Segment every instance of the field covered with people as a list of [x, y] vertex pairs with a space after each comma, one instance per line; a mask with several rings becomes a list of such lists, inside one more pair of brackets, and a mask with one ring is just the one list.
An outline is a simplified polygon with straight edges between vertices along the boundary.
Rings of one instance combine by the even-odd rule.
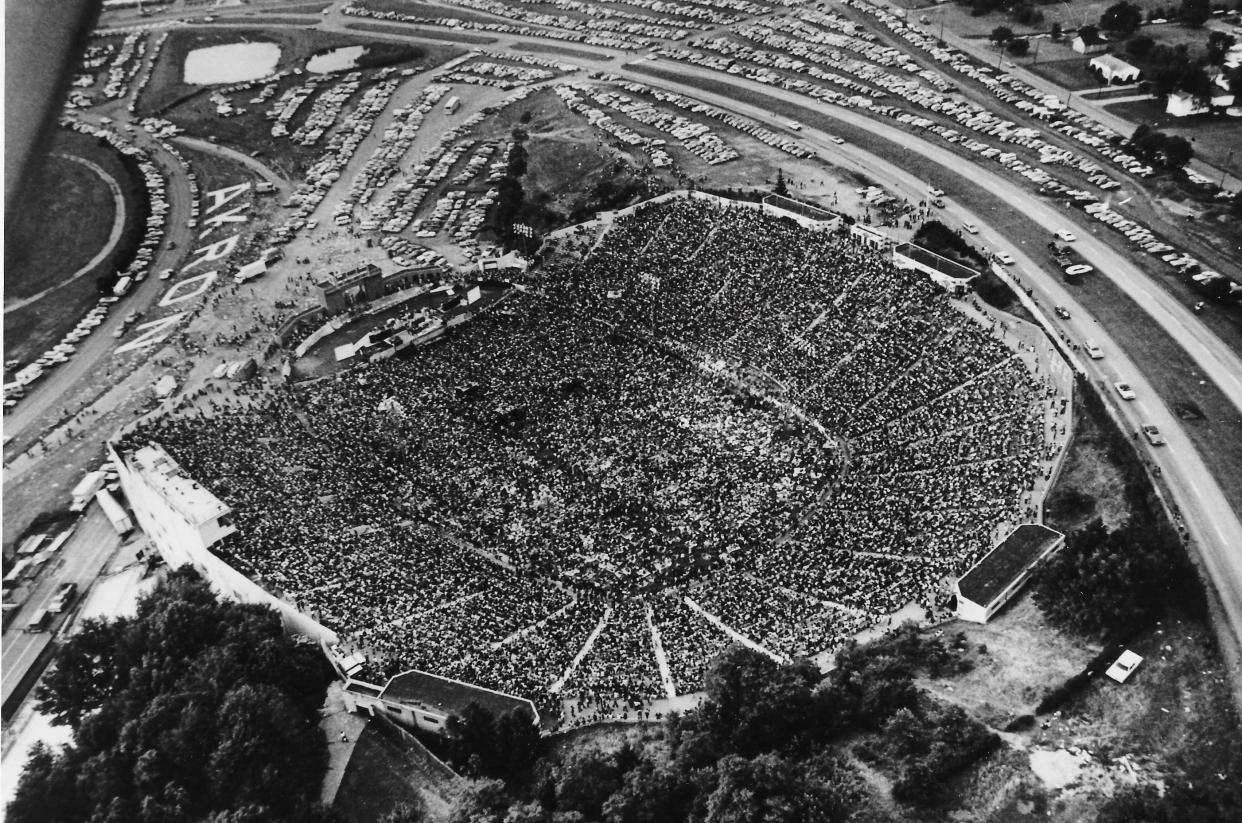
[[860, 628], [912, 601], [934, 606], [944, 578], [961, 572], [992, 545], [997, 525], [1029, 517], [1031, 483], [1046, 455], [1044, 408], [1061, 402], [1008, 346], [922, 278], [840, 238], [752, 210], [687, 199], [643, 207], [618, 221], [584, 257], [571, 236], [520, 284], [519, 294], [432, 347], [304, 387], [285, 387], [208, 415], [157, 420], [129, 436], [132, 442], [159, 441], [192, 475], [236, 509], [239, 531], [220, 551], [367, 653], [376, 676], [413, 666], [532, 697], [553, 714], [568, 697], [578, 721], [699, 689], [706, 661], [739, 636], [779, 660], [836, 647]]

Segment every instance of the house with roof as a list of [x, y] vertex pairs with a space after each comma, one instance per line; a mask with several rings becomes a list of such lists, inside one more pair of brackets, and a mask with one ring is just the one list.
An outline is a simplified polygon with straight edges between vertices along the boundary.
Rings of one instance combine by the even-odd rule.
[[1111, 54], [1100, 54], [1089, 61], [1090, 68], [1107, 84], [1127, 84], [1137, 82], [1142, 70]]
[[1098, 30], [1091, 26], [1084, 26], [1078, 33], [1071, 44], [1074, 51], [1081, 54], [1094, 54], [1103, 52], [1109, 47], [1109, 41], [1102, 36]]
[[1030, 578], [1041, 563], [1064, 544], [1064, 534], [1040, 524], [1022, 524], [1015, 529], [953, 584], [957, 602], [956, 614], [961, 619], [984, 624], [1009, 601]]

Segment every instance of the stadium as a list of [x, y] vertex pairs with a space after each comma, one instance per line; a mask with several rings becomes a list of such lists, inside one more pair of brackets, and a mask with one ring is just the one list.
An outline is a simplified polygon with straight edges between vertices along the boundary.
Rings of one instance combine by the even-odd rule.
[[909, 603], [944, 607], [952, 579], [989, 551], [1001, 529], [1036, 518], [1038, 488], [1058, 451], [1050, 435], [1066, 406], [1034, 354], [973, 304], [954, 300], [921, 273], [896, 269], [887, 254], [786, 217], [710, 198], [681, 197], [650, 203], [576, 227], [544, 245], [541, 264], [518, 276], [508, 298], [429, 345], [325, 379], [265, 389], [144, 422], [113, 445], [125, 463], [153, 443], [231, 512], [231, 523], [203, 542], [220, 566], [209, 577], [251, 581], [368, 662], [361, 677], [375, 682], [413, 668], [534, 700], [543, 716], [581, 723], [700, 689], [704, 666], [722, 648], [738, 641], [780, 660], [830, 650]]

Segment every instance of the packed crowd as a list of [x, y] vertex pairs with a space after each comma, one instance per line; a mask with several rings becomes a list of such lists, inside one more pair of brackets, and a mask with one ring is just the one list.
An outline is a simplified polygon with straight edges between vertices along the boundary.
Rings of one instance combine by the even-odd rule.
[[170, 417], [132, 435], [161, 442], [192, 475], [234, 507], [239, 528], [220, 550], [343, 636], [387, 674], [412, 665], [532, 697], [551, 712], [563, 697], [575, 712], [631, 708], [643, 700], [698, 690], [705, 662], [728, 643], [742, 638], [779, 659], [831, 648], [883, 613], [930, 595], [943, 576], [960, 572], [990, 547], [996, 523], [1016, 517], [1043, 449], [1042, 404], [1050, 401], [1019, 359], [927, 282], [828, 232], [807, 230], [779, 217], [698, 200], [672, 200], [619, 217], [587, 258], [553, 249], [509, 300], [409, 359], [384, 361], [200, 420]]

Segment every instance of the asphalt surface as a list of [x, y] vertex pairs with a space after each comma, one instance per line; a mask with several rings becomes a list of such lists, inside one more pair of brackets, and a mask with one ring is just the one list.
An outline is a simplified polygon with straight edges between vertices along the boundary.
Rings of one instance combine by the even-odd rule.
[[59, 556], [48, 564], [29, 593], [24, 604], [3, 635], [3, 671], [0, 675], [0, 693], [5, 704], [22, 682], [30, 666], [52, 641], [55, 632], [65, 620], [64, 614], [56, 618], [47, 632], [28, 633], [24, 630], [30, 617], [50, 603], [58, 586], [65, 582], [77, 582], [79, 591], [74, 603], [79, 603], [89, 587], [121, 544], [121, 540], [97, 504], [92, 502], [78, 523], [74, 532], [59, 551]]

